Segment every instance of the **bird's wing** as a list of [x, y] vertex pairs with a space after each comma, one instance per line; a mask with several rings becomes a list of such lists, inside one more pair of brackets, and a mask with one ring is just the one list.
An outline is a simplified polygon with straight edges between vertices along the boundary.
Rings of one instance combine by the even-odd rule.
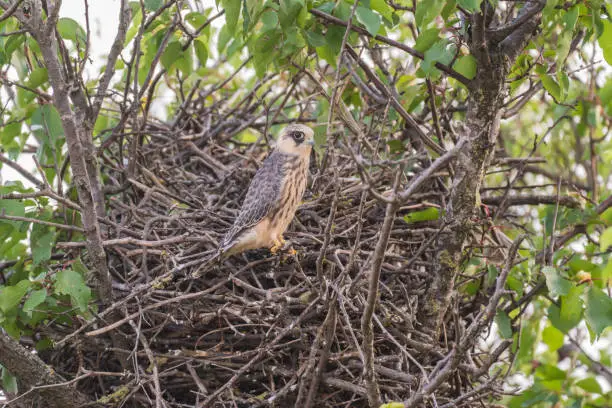
[[223, 239], [220, 247], [221, 251], [225, 251], [231, 247], [238, 236], [247, 229], [255, 225], [265, 218], [275, 203], [279, 200], [281, 193], [281, 187], [284, 175], [284, 164], [286, 159], [285, 155], [276, 151], [265, 159], [262, 166], [256, 173], [249, 186], [246, 196], [239, 214], [233, 225], [228, 231]]

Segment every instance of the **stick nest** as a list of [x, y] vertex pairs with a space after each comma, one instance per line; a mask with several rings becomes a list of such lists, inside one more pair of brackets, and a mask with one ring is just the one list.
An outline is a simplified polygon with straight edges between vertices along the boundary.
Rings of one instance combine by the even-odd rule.
[[[206, 262], [238, 212], [251, 179], [270, 148], [264, 137], [256, 143], [239, 143], [235, 137], [248, 127], [263, 134], [268, 126], [290, 121], [280, 114], [272, 124], [251, 108], [256, 101], [251, 99], [229, 114], [201, 107], [201, 99], [190, 102], [171, 125], [151, 121], [109, 143], [100, 163], [110, 215], [103, 231], [115, 292], [115, 303], [109, 307], [127, 317], [120, 326], [111, 326], [103, 311], [99, 319], [83, 324], [78, 333], [62, 328], [67, 340], [47, 356], [68, 378], [76, 375], [80, 368], [123, 375], [98, 376], [80, 381], [78, 387], [108, 406], [140, 407], [156, 405], [156, 400], [173, 407], [213, 406], [218, 407], [290, 407], [296, 404], [320, 407], [367, 407], [362, 324], [373, 255], [385, 213], [385, 205], [371, 196], [359, 173], [365, 170], [378, 193], [390, 195], [396, 175], [406, 184], [431, 163], [431, 158], [407, 130], [392, 135], [381, 121], [365, 128], [369, 143], [360, 143], [343, 132], [332, 134], [334, 152], [313, 158], [308, 191], [285, 237], [298, 254], [271, 254], [265, 249], [234, 256], [217, 265]], [[381, 269], [380, 290], [373, 321], [376, 378], [383, 401], [405, 401], [428, 384], [452, 349], [456, 340], [486, 302], [486, 294], [468, 295], [465, 287], [485, 280], [485, 271], [458, 280], [458, 291], [440, 339], [431, 338], [431, 329], [416, 322], [421, 300], [433, 277], [435, 240], [441, 225], [439, 212], [449, 191], [444, 187], [448, 176], [444, 169], [398, 209]], [[492, 350], [480, 340], [432, 399], [425, 396], [422, 406], [472, 405], [498, 394], [497, 383], [488, 379], [487, 354]], [[112, 332], [125, 339], [125, 350], [112, 346]], [[407, 150], [393, 151], [394, 143], [400, 143]], [[69, 248], [75, 257], [83, 248]], [[397, 141], [389, 144], [381, 135]], [[373, 151], [385, 151], [384, 159]]]

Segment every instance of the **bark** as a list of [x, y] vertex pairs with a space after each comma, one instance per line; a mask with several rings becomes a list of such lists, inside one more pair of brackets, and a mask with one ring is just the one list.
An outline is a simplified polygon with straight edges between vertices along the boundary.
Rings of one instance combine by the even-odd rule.
[[506, 25], [498, 31], [489, 31], [487, 26], [492, 19], [487, 20], [483, 14], [472, 15], [472, 40], [470, 44], [471, 52], [477, 59], [478, 72], [470, 85], [467, 113], [461, 136], [468, 141], [459, 151], [455, 165], [455, 174], [449, 200], [445, 209], [443, 224], [447, 226], [438, 237], [436, 249], [435, 278], [427, 293], [419, 318], [423, 327], [433, 327], [434, 336], [438, 336], [441, 331], [445, 315], [451, 300], [456, 276], [460, 270], [464, 260], [464, 249], [470, 241], [471, 233], [480, 203], [479, 191], [486, 171], [492, 159], [498, 137], [501, 117], [506, 93], [506, 78], [515, 59], [523, 50], [540, 20], [540, 13], [545, 3], [537, 2], [529, 5], [517, 16], [511, 30]]
[[[86, 238], [86, 247], [92, 271], [90, 278], [91, 285], [103, 307], [111, 306], [113, 299], [112, 282], [108, 266], [98, 217], [104, 217], [105, 211], [92, 136], [92, 126], [87, 126], [86, 117], [90, 110], [80, 88], [79, 82], [66, 76], [66, 65], [70, 65], [68, 59], [63, 66], [58, 55], [59, 45], [56, 36], [56, 23], [61, 2], [58, 2], [50, 12], [49, 18], [44, 23], [38, 11], [39, 1], [34, 3], [32, 18], [22, 20], [39, 45], [44, 62], [48, 72], [49, 82], [53, 91], [53, 103], [60, 116], [69, 153], [74, 185], [75, 185], [82, 210], [81, 215]], [[118, 333], [111, 334], [115, 347], [126, 348], [125, 339]], [[120, 319], [119, 312], [113, 312], [110, 318], [114, 321]], [[72, 106], [70, 100], [71, 94], [80, 106]], [[120, 358], [119, 361], [124, 365], [124, 359]]]
[[49, 80], [54, 92], [54, 104], [60, 115], [70, 157], [73, 179], [83, 211], [82, 216], [83, 225], [86, 232], [88, 254], [93, 267], [93, 286], [100, 300], [106, 305], [112, 303], [112, 289], [110, 276], [106, 260], [106, 255], [103, 247], [97, 215], [99, 211], [93, 197], [93, 190], [100, 190], [97, 174], [88, 174], [85, 158], [86, 153], [81, 141], [91, 135], [86, 133], [86, 128], [77, 126], [77, 122], [69, 100], [69, 85], [65, 79], [61, 68], [57, 51], [57, 43], [54, 36], [45, 36], [42, 30], [33, 32], [34, 37], [39, 44], [44, 61], [48, 71]]
[[89, 403], [88, 399], [71, 385], [63, 384], [65, 380], [44, 363], [38, 356], [22, 346], [16, 341], [5, 334], [0, 333], [0, 363], [12, 374], [18, 378], [20, 386], [27, 388], [19, 392], [33, 391], [23, 397], [19, 397], [15, 404], [9, 403], [9, 406], [16, 406], [21, 401], [35, 402], [37, 400], [45, 402], [31, 406], [39, 406], [64, 408], [77, 407]]

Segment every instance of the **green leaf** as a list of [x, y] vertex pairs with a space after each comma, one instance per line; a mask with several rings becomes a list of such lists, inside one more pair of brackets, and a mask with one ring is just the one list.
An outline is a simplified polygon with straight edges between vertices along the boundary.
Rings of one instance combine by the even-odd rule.
[[206, 24], [207, 20], [207, 17], [208, 13], [202, 14], [198, 12], [191, 12], [187, 14], [186, 14], [184, 18], [195, 30], [199, 29]]
[[59, 33], [62, 38], [73, 41], [73, 42], [77, 43], [82, 50], [87, 41], [87, 37], [85, 32], [83, 28], [74, 20], [70, 18], [64, 17], [58, 20], [57, 27]]
[[263, 26], [260, 32], [266, 32], [270, 30], [275, 29], [278, 25], [279, 21], [278, 16], [276, 11], [272, 10], [268, 10], [262, 14], [261, 19]]
[[477, 69], [477, 63], [475, 58], [471, 55], [466, 55], [457, 59], [457, 60], [453, 66], [453, 69], [464, 76], [469, 79], [473, 79], [476, 75]]
[[553, 326], [547, 326], [542, 333], [542, 338], [545, 344], [547, 344], [549, 348], [549, 351], [555, 351], [562, 347], [564, 343], [564, 333], [560, 331], [560, 330]]
[[449, 46], [449, 42], [445, 39], [441, 39], [428, 49], [424, 54], [424, 59], [421, 63], [421, 68], [425, 73], [427, 75], [431, 75], [438, 71], [435, 67], [435, 63], [438, 62], [445, 64], [449, 63], [452, 60], [455, 49], [454, 46]]
[[84, 279], [77, 271], [69, 270], [63, 270], [57, 273], [55, 277], [55, 284], [54, 288], [56, 293], [70, 296], [72, 303], [76, 306], [83, 312], [87, 311], [87, 307], [88, 303], [91, 298], [91, 290], [85, 283]]
[[286, 30], [285, 29], [285, 34], [286, 38], [284, 43], [284, 47], [290, 46], [294, 46], [298, 48], [302, 48], [306, 45], [299, 31], [296, 27], [292, 27]]
[[537, 368], [536, 373], [537, 377], [548, 380], [559, 380], [567, 378], [567, 373], [561, 369], [553, 365], [549, 364], [542, 364]]
[[547, 91], [556, 101], [560, 101], [561, 97], [561, 90], [559, 84], [554, 80], [552, 76], [545, 74], [540, 74], [540, 78], [544, 87]]
[[520, 362], [526, 362], [532, 360], [533, 356], [534, 349], [534, 345], [536, 342], [538, 334], [534, 324], [527, 322], [523, 322], [519, 339], [519, 345], [517, 355], [517, 360]]
[[31, 282], [28, 280], [22, 280], [13, 286], [5, 286], [0, 288], [0, 310], [5, 313], [12, 309], [19, 304], [21, 300], [26, 293], [30, 286]]
[[161, 64], [168, 72], [174, 63], [175, 64], [181, 57], [183, 53], [182, 46], [179, 41], [173, 41], [168, 44], [161, 57]]
[[322, 34], [315, 32], [311, 31], [307, 31], [306, 34], [306, 39], [308, 43], [310, 46], [315, 48], [324, 46], [326, 43], [325, 38]]
[[2, 370], [2, 374], [1, 378], [2, 382], [2, 389], [6, 392], [13, 394], [17, 394], [19, 390], [18, 391], [18, 386], [16, 377], [9, 373], [7, 369], [1, 366], [0, 367]]
[[429, 23], [437, 16], [438, 16], [444, 7], [446, 2], [445, 0], [423, 0], [418, 2], [418, 6], [415, 13], [415, 21], [417, 26], [420, 30], [424, 30]]
[[[561, 101], [565, 101], [567, 99], [570, 86], [570, 80], [568, 76], [565, 72], [561, 71], [557, 72], [557, 77], [559, 85], [561, 92]], [[563, 65], [560, 61], [557, 65], [562, 66]]]
[[248, 129], [247, 129], [235, 136], [235, 138], [238, 142], [246, 144], [251, 144], [256, 142], [259, 138], [257, 135]]
[[566, 296], [560, 296], [560, 302], [559, 319], [564, 322], [565, 325], [574, 327], [581, 321], [583, 313], [583, 302], [582, 300], [583, 286], [572, 286]]
[[566, 29], [570, 31], [570, 32], [574, 30], [575, 25], [578, 19], [579, 10], [579, 6], [575, 6], [571, 8], [563, 15], [563, 20], [566, 26]]
[[304, 5], [302, 0], [281, 0], [278, 15], [279, 20], [282, 27], [286, 29], [292, 26], [296, 26], [295, 21]]
[[225, 11], [226, 25], [231, 30], [235, 31], [240, 13], [241, 7], [241, 0], [221, 0], [221, 5]]
[[[22, 217], [25, 216], [25, 206], [24, 202], [15, 200], [6, 200], [0, 199], [0, 209], [4, 210], [6, 215]], [[10, 225], [15, 228], [19, 228], [22, 222], [16, 221], [12, 221], [0, 219], [0, 225], [5, 224]]]
[[388, 144], [391, 153], [399, 153], [404, 151], [405, 147], [402, 141], [397, 139], [395, 139], [387, 141], [387, 146]]
[[325, 36], [326, 44], [334, 54], [334, 66], [335, 64], [335, 57], [340, 51], [346, 27], [333, 26], [328, 28]]
[[0, 145], [7, 146], [14, 142], [18, 142], [20, 135], [21, 135], [22, 123], [11, 123], [3, 126], [0, 130]]
[[357, 19], [360, 23], [364, 25], [366, 29], [372, 36], [376, 35], [380, 27], [381, 23], [381, 17], [368, 8], [361, 6], [357, 6], [356, 13]]
[[592, 377], [588, 377], [577, 382], [576, 383], [575, 385], [583, 389], [588, 392], [599, 394], [602, 394], [602, 390], [601, 386], [597, 381], [596, 379]]
[[560, 330], [562, 332], [567, 334], [570, 330], [576, 326], [580, 322], [574, 322], [565, 320], [560, 317], [560, 308], [553, 304], [551, 304], [548, 309], [548, 318], [553, 326]]
[[439, 209], [434, 207], [431, 207], [424, 210], [412, 212], [404, 216], [404, 221], [407, 223], [412, 223], [417, 222], [437, 220], [440, 216]]
[[47, 296], [47, 289], [38, 289], [40, 290], [35, 290], [30, 293], [23, 306], [23, 311], [30, 316], [32, 315], [32, 311], [39, 305], [44, 302]]
[[45, 104], [37, 108], [32, 115], [31, 120], [31, 128], [34, 134], [42, 143], [54, 146], [57, 140], [64, 137], [64, 132], [59, 114], [53, 105], [49, 104]]
[[600, 239], [600, 251], [605, 252], [611, 245], [612, 247], [612, 227], [608, 228], [601, 234]]
[[586, 293], [585, 303], [586, 307], [585, 312], [586, 321], [598, 337], [607, 327], [612, 326], [612, 299], [604, 292], [600, 289], [594, 286], [591, 286]]
[[374, 10], [376, 11], [380, 14], [386, 19], [390, 21], [394, 20], [393, 19], [393, 8], [386, 3], [385, 0], [370, 0], [370, 7]]
[[[612, 22], [606, 20], [602, 20], [603, 26], [603, 30], [601, 34], [598, 39], [599, 45], [602, 49], [604, 58], [608, 64], [612, 66]], [[594, 11], [593, 14], [597, 14]]]
[[550, 266], [546, 266], [541, 269], [546, 278], [547, 286], [552, 296], [567, 295], [569, 291], [572, 286], [571, 282], [562, 277], [558, 270], [555, 268]]
[[200, 39], [196, 39], [194, 42], [194, 49], [197, 57], [202, 67], [206, 66], [206, 64], [208, 57], [208, 49], [205, 41], [201, 41]]
[[254, 44], [250, 50], [250, 52], [253, 57], [253, 64], [257, 74], [261, 79], [267, 72], [267, 66], [272, 61], [275, 56], [275, 47], [278, 43], [280, 35], [279, 31], [271, 31], [262, 34], [255, 40]]
[[457, 0], [457, 3], [470, 12], [476, 12], [480, 10], [480, 5], [482, 1], [483, 0]]
[[428, 50], [431, 46], [439, 40], [439, 35], [440, 31], [437, 27], [433, 27], [422, 31], [417, 39], [415, 44], [414, 49], [420, 52], [424, 52]]
[[30, 243], [33, 261], [34, 266], [50, 259], [55, 235], [54, 231], [48, 227], [38, 224], [34, 224], [30, 236]]
[[162, 5], [163, 4], [163, 0], [144, 0], [145, 9], [149, 11], [157, 11]]
[[43, 67], [41, 67], [33, 70], [30, 74], [27, 85], [31, 88], [36, 88], [43, 84], [43, 83], [47, 82], [48, 78], [47, 69]]
[[218, 38], [217, 41], [217, 50], [219, 54], [223, 53], [223, 52], [225, 48], [229, 42], [233, 37], [233, 32], [231, 28], [227, 25], [224, 25], [219, 32]]
[[495, 317], [495, 321], [498, 327], [499, 332], [501, 337], [505, 339], [509, 339], [513, 337], [513, 332], [512, 327], [511, 320], [507, 314], [502, 310], [498, 310], [498, 311]]

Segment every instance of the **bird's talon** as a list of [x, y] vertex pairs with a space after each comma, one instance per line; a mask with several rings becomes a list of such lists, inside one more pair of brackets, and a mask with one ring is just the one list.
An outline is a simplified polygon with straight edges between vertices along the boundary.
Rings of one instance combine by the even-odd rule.
[[280, 240], [276, 240], [278, 241], [275, 241], [273, 246], [269, 249], [272, 254], [276, 254], [284, 245]]

